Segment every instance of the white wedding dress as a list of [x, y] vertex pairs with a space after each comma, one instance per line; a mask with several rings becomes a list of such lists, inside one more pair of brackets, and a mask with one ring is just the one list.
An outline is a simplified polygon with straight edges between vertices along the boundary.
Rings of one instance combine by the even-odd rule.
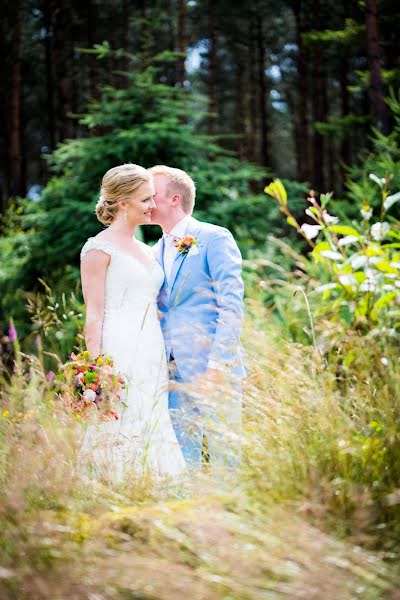
[[116, 482], [122, 481], [127, 477], [144, 477], [148, 475], [154, 479], [170, 479], [177, 482], [186, 471], [186, 464], [172, 426], [168, 408], [168, 375], [164, 341], [158, 317], [156, 300], [164, 278], [162, 269], [147, 246], [143, 245], [149, 257], [147, 264], [97, 236], [88, 239], [81, 251], [81, 261], [90, 250], [101, 250], [111, 257], [106, 276], [104, 315], [101, 348], [101, 352], [112, 357], [116, 371], [124, 375], [129, 381], [123, 399], [126, 404], [118, 420], [101, 422], [88, 426], [81, 451], [81, 462], [93, 465], [95, 474]]

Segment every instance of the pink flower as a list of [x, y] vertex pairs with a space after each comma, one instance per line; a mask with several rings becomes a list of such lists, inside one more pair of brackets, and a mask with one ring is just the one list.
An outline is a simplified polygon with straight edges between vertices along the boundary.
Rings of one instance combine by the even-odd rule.
[[11, 343], [15, 343], [17, 339], [17, 332], [14, 325], [13, 321], [11, 318], [9, 325], [8, 334], [9, 340]]
[[49, 371], [47, 374], [46, 379], [50, 382], [54, 380], [55, 376], [54, 372], [53, 371]]

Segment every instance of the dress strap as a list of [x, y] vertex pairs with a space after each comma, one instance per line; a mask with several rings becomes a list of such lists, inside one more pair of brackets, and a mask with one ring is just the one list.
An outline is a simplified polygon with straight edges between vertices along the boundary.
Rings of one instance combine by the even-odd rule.
[[109, 242], [105, 240], [100, 239], [96, 237], [90, 237], [87, 241], [82, 248], [80, 256], [81, 261], [87, 253], [91, 250], [100, 250], [111, 256], [115, 254], [116, 250], [114, 246]]

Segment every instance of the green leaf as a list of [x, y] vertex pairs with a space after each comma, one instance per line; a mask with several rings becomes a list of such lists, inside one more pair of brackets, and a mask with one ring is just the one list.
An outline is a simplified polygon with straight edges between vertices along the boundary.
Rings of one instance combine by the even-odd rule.
[[287, 223], [292, 226], [296, 228], [297, 230], [298, 226], [298, 225], [296, 221], [292, 216], [288, 216], [287, 219]]
[[264, 188], [264, 192], [269, 195], [275, 198], [286, 206], [287, 202], [287, 192], [280, 179], [275, 179], [274, 181]]
[[332, 225], [327, 227], [328, 230], [338, 234], [340, 235], [349, 236], [356, 236], [354, 237], [360, 238], [361, 237], [359, 232], [354, 228], [349, 226], [341, 225]]
[[357, 282], [358, 283], [360, 284], [364, 282], [366, 278], [366, 276], [365, 272], [361, 271], [358, 271], [354, 273], [354, 276]]
[[374, 264], [374, 267], [380, 271], [384, 273], [392, 273], [396, 274], [399, 270], [392, 266], [391, 265], [388, 261], [384, 260], [385, 261], [378, 262]]
[[397, 296], [397, 291], [392, 291], [387, 293], [375, 302], [371, 312], [371, 316], [374, 320], [378, 320], [380, 312], [390, 306], [392, 302]]
[[314, 248], [312, 252], [313, 255], [315, 256], [321, 253], [322, 251], [331, 250], [331, 247], [329, 243], [325, 241], [321, 242], [319, 242]]

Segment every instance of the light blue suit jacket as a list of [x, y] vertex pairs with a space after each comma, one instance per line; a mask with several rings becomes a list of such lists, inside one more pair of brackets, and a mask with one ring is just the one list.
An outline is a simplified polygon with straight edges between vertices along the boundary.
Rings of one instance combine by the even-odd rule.
[[[158, 305], [161, 312], [161, 322], [166, 344], [167, 356], [173, 355], [179, 372], [184, 380], [189, 381], [195, 376], [204, 372], [207, 368], [209, 361], [215, 361], [239, 378], [245, 375], [240, 346], [240, 337], [243, 315], [243, 284], [241, 275], [242, 261], [240, 252], [232, 235], [227, 229], [211, 224], [202, 222], [190, 217], [185, 235], [197, 237], [199, 245], [186, 254], [178, 252], [174, 261], [169, 282], [165, 279], [158, 298]], [[162, 237], [153, 248], [156, 257], [163, 268], [164, 240]]]

